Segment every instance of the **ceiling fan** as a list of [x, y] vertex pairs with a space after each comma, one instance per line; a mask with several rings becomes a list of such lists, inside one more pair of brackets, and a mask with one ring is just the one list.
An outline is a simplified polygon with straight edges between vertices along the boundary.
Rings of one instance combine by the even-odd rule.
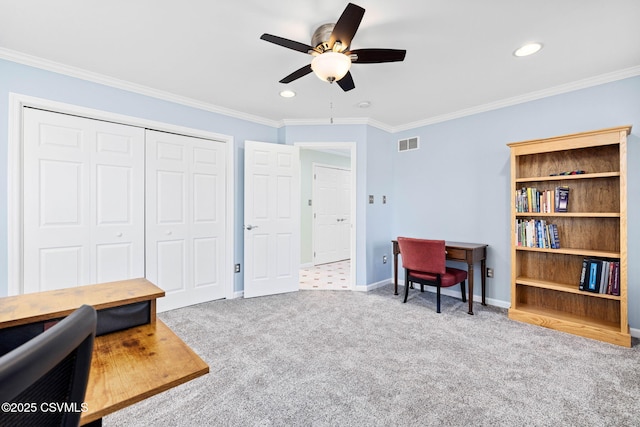
[[378, 63], [403, 61], [407, 50], [373, 48], [350, 50], [351, 42], [359, 26], [365, 11], [362, 7], [349, 3], [336, 23], [325, 24], [316, 29], [312, 37], [311, 45], [264, 33], [260, 38], [264, 40], [290, 49], [309, 54], [314, 57], [311, 63], [295, 71], [282, 79], [279, 83], [289, 83], [308, 74], [313, 71], [321, 79], [332, 83], [336, 81], [345, 92], [355, 88], [354, 82], [349, 70], [352, 63]]

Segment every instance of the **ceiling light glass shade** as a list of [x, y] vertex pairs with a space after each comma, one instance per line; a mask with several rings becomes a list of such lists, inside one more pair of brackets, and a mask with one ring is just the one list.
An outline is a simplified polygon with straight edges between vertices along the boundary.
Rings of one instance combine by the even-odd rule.
[[322, 80], [331, 82], [340, 80], [346, 75], [349, 70], [351, 65], [351, 61], [350, 57], [344, 54], [336, 52], [329, 51], [316, 56], [315, 56], [311, 63], [311, 67], [315, 74]]
[[540, 43], [531, 43], [524, 45], [518, 49], [514, 52], [514, 55], [520, 57], [527, 56], [533, 54], [537, 52], [542, 48], [542, 44]]

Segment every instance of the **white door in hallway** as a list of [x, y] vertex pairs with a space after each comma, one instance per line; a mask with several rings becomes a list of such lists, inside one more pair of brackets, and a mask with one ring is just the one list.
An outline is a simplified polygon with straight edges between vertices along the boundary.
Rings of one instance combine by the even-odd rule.
[[225, 297], [224, 275], [225, 226], [226, 151], [225, 143], [180, 135], [147, 130], [147, 162], [146, 177], [147, 187], [146, 210], [146, 278], [165, 290], [166, 296], [158, 300], [158, 310], [163, 311]]
[[244, 297], [253, 297], [295, 291], [299, 290], [300, 233], [300, 167], [298, 147], [286, 145], [249, 141], [245, 141], [245, 152], [244, 245]]
[[23, 113], [23, 274], [22, 292], [27, 293], [140, 277], [144, 276], [144, 130], [140, 128], [29, 108], [24, 108]]
[[313, 184], [313, 219], [314, 265], [323, 264], [348, 259], [350, 255], [350, 235], [351, 219], [350, 210], [351, 174], [349, 170], [333, 167], [318, 165], [314, 165], [313, 170], [314, 177]]

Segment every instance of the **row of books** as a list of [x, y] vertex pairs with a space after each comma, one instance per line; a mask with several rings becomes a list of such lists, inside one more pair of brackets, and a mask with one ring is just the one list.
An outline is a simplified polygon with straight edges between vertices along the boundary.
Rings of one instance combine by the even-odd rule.
[[619, 284], [620, 266], [619, 261], [615, 261], [591, 258], [584, 258], [583, 263], [579, 287], [580, 290], [597, 293], [613, 295], [620, 295], [620, 282]]
[[517, 246], [540, 248], [560, 249], [560, 240], [557, 225], [553, 224], [549, 224], [544, 220], [538, 220], [532, 219], [528, 220], [524, 219], [516, 219], [516, 236]]
[[526, 187], [516, 190], [516, 212], [539, 212], [543, 213], [560, 212], [567, 212], [568, 208], [569, 190], [569, 186], [558, 186], [553, 190], [546, 190], [540, 191], [533, 187]]

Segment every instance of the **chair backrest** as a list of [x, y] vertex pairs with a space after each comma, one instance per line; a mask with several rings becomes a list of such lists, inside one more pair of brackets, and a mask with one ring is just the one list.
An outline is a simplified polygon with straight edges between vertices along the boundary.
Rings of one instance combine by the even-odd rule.
[[97, 318], [95, 308], [84, 305], [58, 323], [19, 347], [0, 357], [0, 402], [14, 402], [22, 405], [22, 410], [15, 412], [0, 412], [0, 425], [20, 425], [75, 426], [79, 425], [91, 363]]
[[402, 237], [398, 237], [398, 241], [403, 267], [407, 269], [412, 270], [437, 274], [444, 274], [446, 271], [446, 263], [445, 240], [433, 240], [412, 238]]

